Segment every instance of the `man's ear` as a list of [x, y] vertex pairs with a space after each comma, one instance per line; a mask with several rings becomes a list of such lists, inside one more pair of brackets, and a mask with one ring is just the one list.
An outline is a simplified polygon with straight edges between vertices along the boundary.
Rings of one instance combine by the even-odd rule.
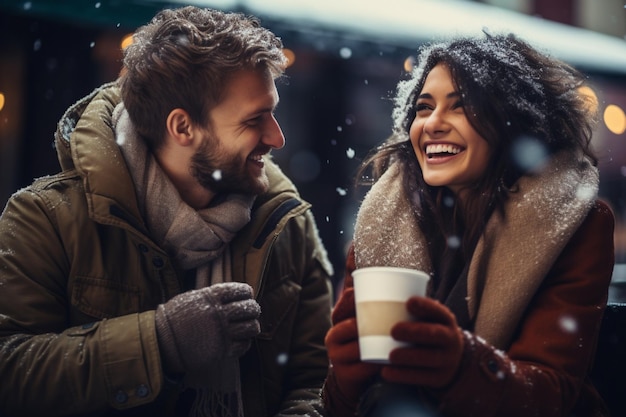
[[166, 127], [168, 135], [180, 146], [189, 146], [193, 141], [193, 124], [191, 118], [187, 112], [179, 107], [171, 111], [166, 121]]

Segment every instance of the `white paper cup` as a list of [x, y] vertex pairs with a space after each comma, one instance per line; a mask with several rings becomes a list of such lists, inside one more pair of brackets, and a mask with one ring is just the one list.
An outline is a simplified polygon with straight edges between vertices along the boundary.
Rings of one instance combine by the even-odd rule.
[[352, 274], [353, 278], [356, 308], [356, 314], [359, 337], [360, 356], [362, 361], [378, 363], [389, 363], [389, 353], [394, 349], [407, 344], [397, 341], [390, 336], [390, 330], [397, 322], [413, 320], [406, 308], [406, 301], [412, 296], [424, 296], [430, 276], [425, 272], [411, 269], [392, 267], [368, 267], [355, 270]]

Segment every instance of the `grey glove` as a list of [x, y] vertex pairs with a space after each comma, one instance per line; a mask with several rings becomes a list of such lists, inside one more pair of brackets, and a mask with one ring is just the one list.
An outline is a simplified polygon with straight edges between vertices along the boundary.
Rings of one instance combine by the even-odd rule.
[[250, 348], [251, 339], [261, 332], [258, 320], [260, 314], [260, 306], [253, 298], [252, 288], [248, 284], [235, 282], [217, 284], [177, 295], [167, 302], [158, 306], [155, 318], [158, 342], [165, 371], [169, 373], [182, 373], [205, 366], [226, 356], [239, 357]]

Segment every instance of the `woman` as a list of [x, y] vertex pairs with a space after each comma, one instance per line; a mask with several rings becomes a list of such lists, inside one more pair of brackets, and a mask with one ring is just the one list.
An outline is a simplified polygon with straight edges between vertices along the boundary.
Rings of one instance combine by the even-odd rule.
[[[394, 415], [383, 410], [387, 393], [406, 392], [434, 415], [457, 416], [604, 416], [604, 405], [588, 378], [614, 263], [613, 238], [614, 217], [607, 205], [597, 199], [598, 179], [597, 160], [590, 146], [595, 107], [588, 97], [580, 92], [585, 80], [574, 68], [539, 52], [513, 35], [486, 35], [480, 38], [463, 38], [430, 45], [423, 50], [410, 79], [399, 82], [394, 111], [394, 134], [364, 163], [363, 170], [372, 166], [375, 181], [358, 212], [353, 243], [349, 253], [344, 289], [333, 312], [333, 326], [326, 338], [331, 365], [323, 392], [324, 403], [331, 416], [352, 416], [361, 408], [360, 414]], [[355, 268], [385, 265], [425, 270], [432, 276], [428, 297], [411, 297], [405, 306], [417, 321], [396, 323], [391, 336], [412, 345], [392, 351], [389, 366], [360, 362], [351, 273]]]

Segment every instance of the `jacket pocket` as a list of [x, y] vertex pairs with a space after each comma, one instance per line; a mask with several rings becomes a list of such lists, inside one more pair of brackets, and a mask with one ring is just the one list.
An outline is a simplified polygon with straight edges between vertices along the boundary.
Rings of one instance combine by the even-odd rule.
[[282, 278], [274, 285], [265, 290], [259, 302], [261, 309], [261, 332], [257, 337], [262, 340], [267, 340], [272, 339], [277, 330], [284, 324], [290, 326], [294, 319], [296, 314], [295, 310], [300, 296], [301, 286], [290, 279], [291, 277], [287, 276]]
[[81, 312], [89, 316], [99, 319], [110, 318], [138, 312], [140, 300], [140, 293], [139, 288], [122, 283], [100, 278], [95, 278], [79, 276], [75, 280], [72, 292], [72, 305]]

